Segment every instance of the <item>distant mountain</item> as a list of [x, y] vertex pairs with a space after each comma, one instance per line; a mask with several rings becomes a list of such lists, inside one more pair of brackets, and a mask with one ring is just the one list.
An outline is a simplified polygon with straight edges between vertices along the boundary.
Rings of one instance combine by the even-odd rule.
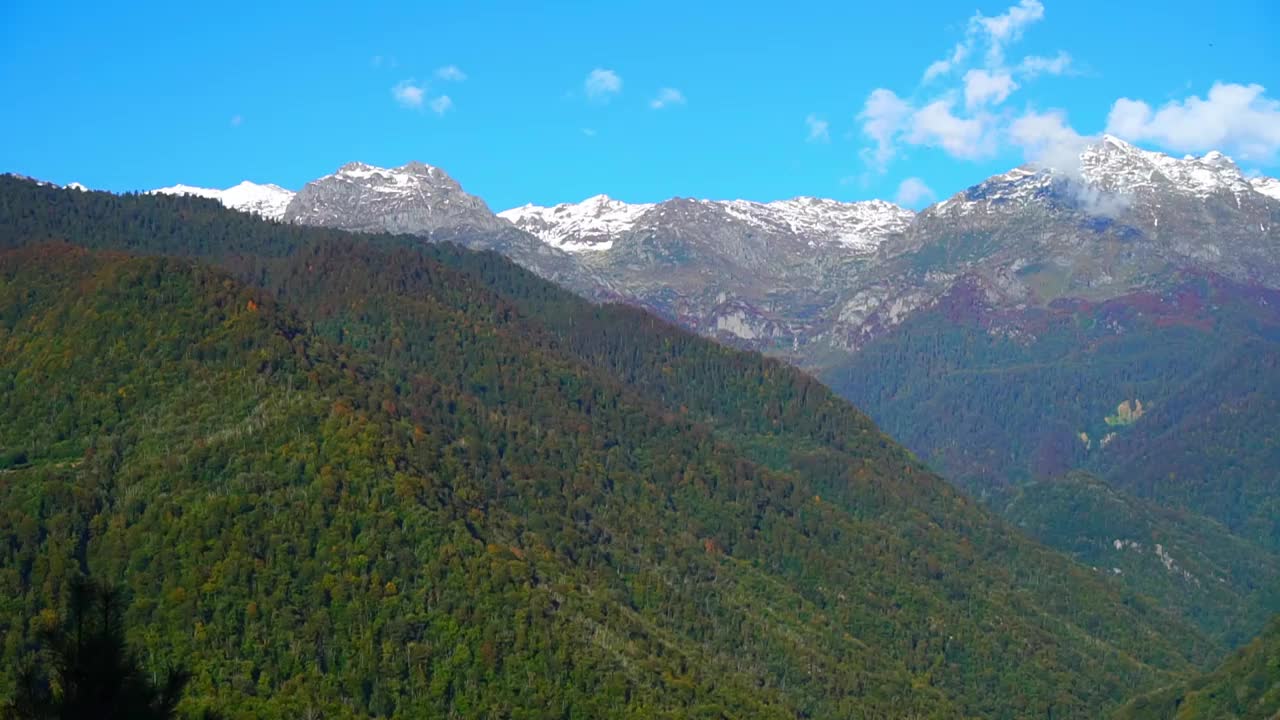
[[[814, 248], [834, 245], [867, 253], [874, 252], [884, 239], [904, 230], [915, 213], [880, 200], [851, 203], [807, 197], [764, 203], [745, 201], [699, 201], [719, 212], [721, 222], [739, 225], [742, 232], [755, 232], [772, 236], [794, 236]], [[656, 204], [628, 204], [599, 195], [577, 204], [564, 204], [548, 207], [528, 205], [502, 212], [498, 215], [550, 244], [572, 252], [609, 250], [621, 238], [633, 231], [660, 231], [671, 219], [667, 210], [677, 217], [682, 200], [678, 199]]]
[[286, 208], [294, 196], [294, 192], [273, 184], [256, 184], [246, 180], [234, 186], [223, 190], [194, 187], [181, 184], [149, 191], [156, 194], [185, 195], [215, 199], [228, 208], [256, 214], [268, 219], [279, 220], [283, 218]]

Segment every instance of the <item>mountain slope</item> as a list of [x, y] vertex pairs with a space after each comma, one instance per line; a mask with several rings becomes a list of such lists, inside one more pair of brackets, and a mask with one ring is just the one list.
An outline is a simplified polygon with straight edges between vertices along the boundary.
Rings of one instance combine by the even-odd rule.
[[996, 494], [989, 503], [1003, 517], [1051, 547], [1059, 548], [1102, 573], [1111, 573], [1138, 593], [1156, 597], [1231, 647], [1248, 642], [1280, 606], [1280, 558], [1231, 533], [1220, 524], [1189, 511], [1175, 510], [1128, 494], [1085, 473], [1074, 472], [1062, 477], [1027, 483]]
[[1280, 715], [1280, 618], [1276, 618], [1264, 633], [1213, 671], [1183, 685], [1165, 689], [1133, 701], [1115, 716], [1119, 720], [1272, 720]]
[[[71, 193], [12, 182], [0, 185], [0, 245], [22, 248], [4, 258], [4, 373], [7, 425], [1, 442], [17, 482], [6, 485], [3, 570], [14, 587], [4, 618], [34, 617], [81, 566], [131, 584], [138, 627], [150, 628], [149, 644], [191, 659], [206, 698], [272, 713], [298, 713], [351, 697], [351, 714], [583, 713], [588, 716], [955, 716], [1094, 715], [1132, 690], [1171, 681], [1216, 652], [1198, 633], [1139, 598], [1124, 598], [1114, 583], [1030, 542], [934, 477], [856, 412], [811, 379], [774, 361], [716, 346], [628, 308], [592, 306], [493, 255], [387, 237], [363, 239], [323, 230], [250, 222], [205, 200]], [[181, 262], [89, 256], [36, 244], [52, 235], [112, 248], [202, 254], [267, 289], [261, 294]], [[205, 236], [224, 221], [239, 240], [222, 247]], [[21, 656], [24, 636], [9, 632], [8, 657]]]

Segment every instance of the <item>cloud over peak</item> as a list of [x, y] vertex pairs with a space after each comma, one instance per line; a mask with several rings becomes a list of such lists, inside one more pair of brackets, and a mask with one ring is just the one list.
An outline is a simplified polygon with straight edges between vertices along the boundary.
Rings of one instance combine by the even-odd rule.
[[1280, 152], [1280, 101], [1267, 97], [1264, 86], [1215, 82], [1205, 98], [1194, 96], [1169, 102], [1157, 109], [1140, 100], [1121, 98], [1112, 105], [1107, 122], [1107, 132], [1133, 142], [1147, 141], [1176, 152], [1203, 152], [1209, 150], [1224, 150], [1246, 161], [1271, 163]]

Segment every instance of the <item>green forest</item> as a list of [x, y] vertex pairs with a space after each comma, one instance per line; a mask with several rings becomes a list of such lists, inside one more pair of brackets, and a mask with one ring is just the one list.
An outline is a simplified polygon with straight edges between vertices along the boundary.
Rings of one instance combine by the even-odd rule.
[[1117, 714], [1117, 720], [1272, 720], [1280, 714], [1280, 619], [1276, 619], [1262, 635], [1225, 661], [1221, 666], [1191, 681], [1160, 690], [1132, 701]]
[[90, 577], [121, 589], [129, 644], [149, 670], [184, 666], [191, 674], [180, 710], [229, 717], [760, 718], [1094, 718], [1138, 694], [1190, 680], [1225, 656], [1229, 634], [1041, 544], [958, 491], [817, 380], [776, 361], [716, 345], [632, 308], [587, 303], [493, 254], [401, 237], [368, 237], [266, 222], [197, 198], [71, 192], [3, 176], [0, 189], [0, 696], [13, 695], [21, 668], [38, 658], [44, 631], [66, 619], [73, 588]]

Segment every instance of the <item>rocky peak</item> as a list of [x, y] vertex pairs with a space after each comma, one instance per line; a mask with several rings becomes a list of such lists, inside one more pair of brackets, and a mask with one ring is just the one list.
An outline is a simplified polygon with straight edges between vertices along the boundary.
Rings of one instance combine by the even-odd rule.
[[502, 229], [506, 225], [493, 214], [482, 200], [465, 192], [458, 183], [441, 169], [419, 162], [411, 162], [397, 168], [383, 168], [360, 162], [344, 164], [334, 173], [308, 183], [289, 205], [283, 217], [289, 221], [358, 231], [385, 232], [429, 235], [441, 230], [455, 231], [464, 229], [489, 231]]

